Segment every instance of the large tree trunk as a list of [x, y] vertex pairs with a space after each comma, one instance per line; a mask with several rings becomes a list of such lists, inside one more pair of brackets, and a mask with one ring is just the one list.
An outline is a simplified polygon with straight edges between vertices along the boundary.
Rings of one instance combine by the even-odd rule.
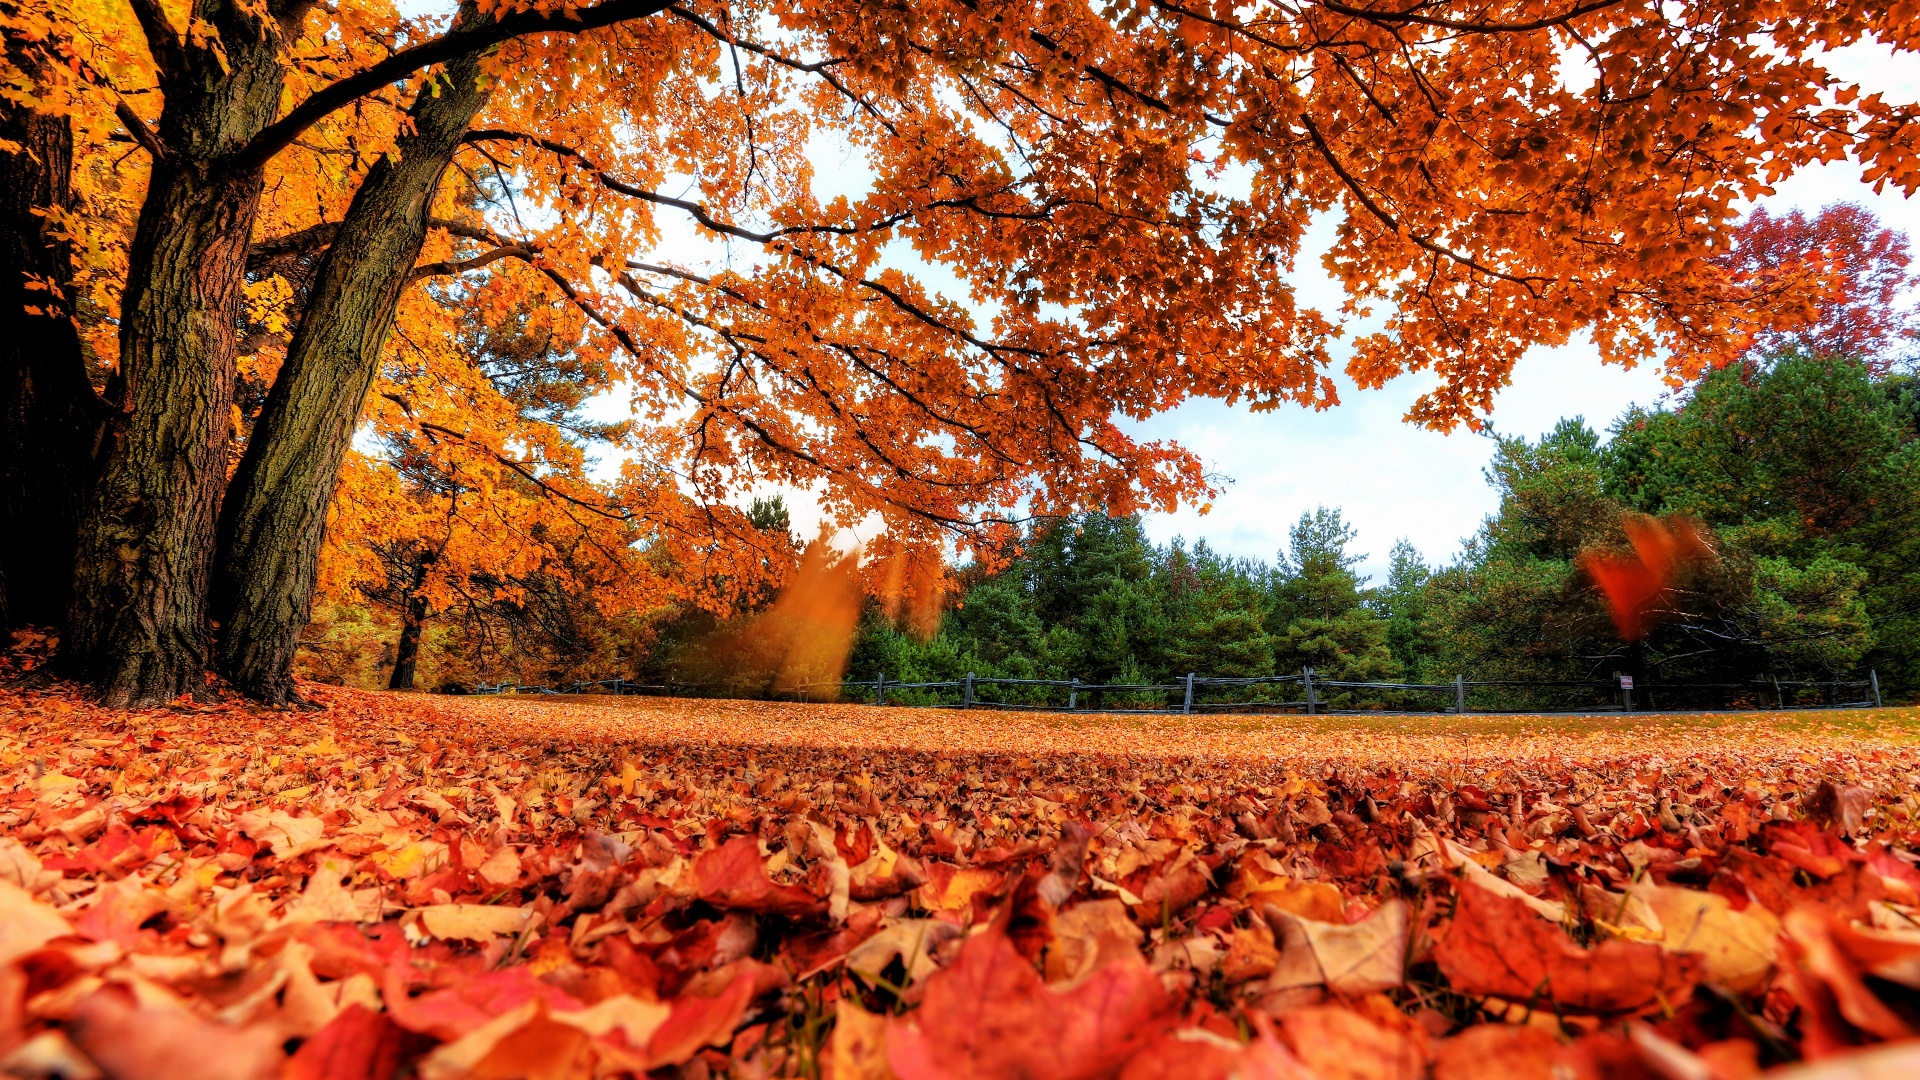
[[418, 655], [426, 608], [424, 599], [408, 594], [403, 604], [401, 633], [397, 644], [395, 666], [389, 682], [389, 690], [414, 690]]
[[308, 5], [302, 0], [247, 6], [232, 0], [196, 0], [191, 15], [218, 38], [218, 50], [174, 37], [170, 26], [153, 32], [165, 101], [157, 139], [163, 149], [156, 159], [132, 244], [120, 326], [120, 369], [126, 385], [127, 421], [114, 433], [81, 525], [63, 662], [96, 682], [105, 703], [116, 707], [150, 706], [203, 687], [208, 658], [206, 601], [218, 503], [225, 480], [236, 350], [246, 256], [261, 193], [261, 166], [236, 166], [232, 159], [277, 116], [283, 81], [282, 53]]
[[377, 161], [363, 181], [319, 269], [312, 293], [232, 483], [222, 514], [215, 600], [222, 671], [234, 686], [263, 701], [281, 705], [295, 697], [290, 667], [309, 616], [328, 505], [354, 428], [375, 375], [398, 302], [423, 245], [433, 194], [471, 122], [488, 96], [478, 76], [479, 54], [468, 54], [449, 63], [437, 93], [423, 92], [411, 111], [414, 133], [399, 140], [396, 152]]
[[[71, 208], [72, 131], [66, 117], [46, 115], [0, 99], [0, 140], [19, 145], [18, 152], [0, 152], [0, 626], [57, 625], [65, 616], [72, 577], [75, 531], [92, 472], [92, 455], [106, 412], [90, 382], [73, 318], [71, 250], [47, 215]], [[8, 40], [10, 58], [31, 72], [35, 60]]]

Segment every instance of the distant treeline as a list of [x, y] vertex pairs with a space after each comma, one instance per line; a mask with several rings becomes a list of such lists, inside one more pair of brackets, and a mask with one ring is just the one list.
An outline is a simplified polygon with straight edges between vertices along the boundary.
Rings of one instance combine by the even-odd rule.
[[[1356, 575], [1355, 534], [1335, 508], [1302, 515], [1273, 563], [1227, 556], [1199, 543], [1151, 544], [1137, 520], [1088, 513], [1037, 525], [1018, 556], [997, 574], [962, 573], [963, 590], [933, 636], [925, 641], [894, 627], [875, 609], [865, 617], [847, 670], [852, 678], [927, 681], [979, 676], [1078, 678], [1088, 682], [1165, 683], [1189, 672], [1220, 676], [1280, 675], [1311, 666], [1323, 678], [1352, 681], [1481, 679], [1574, 680], [1635, 673], [1642, 685], [1837, 678], [1874, 667], [1888, 693], [1909, 696], [1920, 686], [1920, 467], [1915, 380], [1909, 375], [1873, 376], [1860, 364], [1790, 354], [1708, 375], [1673, 409], [1631, 411], [1603, 438], [1575, 417], [1538, 440], [1502, 437], [1487, 476], [1501, 503], [1451, 565], [1434, 567], [1404, 540], [1393, 547], [1385, 582]], [[1720, 558], [1681, 575], [1665, 621], [1641, 643], [1624, 644], [1575, 559], [1585, 550], [1627, 548], [1623, 514], [1692, 514], [1708, 526]], [[1593, 691], [1567, 690], [1508, 693], [1512, 705], [1568, 704]]]
[[[1035, 524], [994, 573], [963, 566], [934, 633], [925, 638], [890, 620], [876, 602], [862, 614], [847, 668], [849, 678], [936, 681], [978, 676], [1140, 684], [1173, 682], [1186, 674], [1257, 677], [1314, 668], [1318, 678], [1343, 681], [1602, 680], [1630, 673], [1639, 685], [1838, 679], [1874, 668], [1890, 698], [1920, 695], [1920, 388], [1912, 373], [1878, 373], [1848, 361], [1784, 352], [1707, 375], [1669, 408], [1630, 411], [1603, 437], [1574, 417], [1537, 440], [1502, 437], [1486, 475], [1501, 504], [1448, 565], [1435, 565], [1404, 541], [1393, 547], [1384, 581], [1359, 577], [1355, 535], [1336, 508], [1304, 513], [1272, 563], [1220, 555], [1203, 542], [1151, 544], [1137, 520], [1090, 513]], [[505, 679], [552, 685], [617, 676], [694, 693], [753, 696], [772, 690], [771, 676], [722, 643], [751, 636], [757, 611], [726, 621], [698, 609], [639, 612], [603, 606], [592, 591], [532, 587], [518, 601], [442, 616], [420, 640], [421, 685], [449, 689]], [[1624, 516], [1690, 514], [1704, 523], [1719, 558], [1684, 571], [1660, 625], [1641, 643], [1623, 643], [1577, 560], [1584, 553], [1628, 550]], [[309, 673], [327, 679], [378, 685], [392, 665], [393, 617], [377, 605], [328, 610], [307, 650]], [[1485, 692], [1477, 706], [1601, 705], [1605, 694], [1591, 687]], [[1433, 707], [1441, 701], [1379, 693], [1335, 697], [1332, 707]], [[770, 499], [754, 505], [750, 518], [770, 535], [788, 533], [786, 508]], [[1736, 704], [1742, 695], [1729, 692], [1665, 704]], [[1018, 690], [995, 688], [998, 700], [1023, 700]]]

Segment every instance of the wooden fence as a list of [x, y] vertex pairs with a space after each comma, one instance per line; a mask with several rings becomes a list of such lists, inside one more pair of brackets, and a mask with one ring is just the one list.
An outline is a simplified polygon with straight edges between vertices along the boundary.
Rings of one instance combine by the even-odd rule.
[[[1314, 714], [1386, 712], [1596, 712], [1662, 708], [1700, 712], [1703, 697], [1723, 702], [1707, 708], [1758, 707], [1773, 709], [1879, 707], [1883, 704], [1876, 671], [1868, 671], [1866, 679], [1815, 681], [1760, 679], [1734, 683], [1640, 683], [1623, 676], [1581, 680], [1469, 680], [1460, 675], [1444, 683], [1346, 681], [1321, 678], [1309, 667], [1294, 675], [1255, 677], [1210, 677], [1191, 673], [1171, 683], [1125, 684], [1084, 683], [1079, 680], [1001, 678], [970, 673], [958, 680], [911, 682], [888, 680], [884, 672], [869, 680], [846, 679], [837, 684], [841, 701], [867, 700], [882, 705], [1073, 712], [1172, 713], [1237, 713], [1292, 712]], [[473, 686], [474, 694], [649, 694], [693, 696], [728, 684], [641, 683], [617, 679], [577, 682], [562, 688], [503, 682]], [[808, 699], [834, 684], [812, 684], [774, 697]], [[1507, 691], [1508, 700], [1533, 701], [1533, 708], [1498, 705], [1488, 691]], [[1567, 701], [1559, 707], [1538, 706], [1556, 691]], [[1582, 697], [1596, 699], [1584, 707], [1576, 700]]]

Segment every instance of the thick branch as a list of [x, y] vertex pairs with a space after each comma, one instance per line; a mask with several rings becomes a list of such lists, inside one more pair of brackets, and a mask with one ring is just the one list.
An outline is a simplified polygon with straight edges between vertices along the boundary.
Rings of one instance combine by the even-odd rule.
[[[319, 223], [287, 234], [254, 242], [248, 249], [249, 270], [283, 257], [316, 254], [331, 244], [341, 224], [337, 220]], [[488, 229], [449, 219], [429, 218], [428, 227], [442, 229], [453, 235], [501, 246], [505, 244]]]
[[401, 80], [416, 70], [442, 63], [467, 53], [484, 50], [515, 38], [544, 33], [576, 34], [657, 14], [668, 6], [669, 0], [606, 0], [592, 7], [554, 11], [523, 11], [468, 28], [457, 28], [435, 38], [398, 51], [374, 65], [320, 89], [260, 133], [235, 157], [235, 169], [259, 168], [314, 123], [359, 98]]
[[156, 133], [137, 114], [125, 100], [119, 100], [115, 107], [115, 115], [127, 129], [132, 138], [144, 148], [156, 162], [164, 160], [169, 156], [166, 148], [160, 141]]
[[157, 70], [163, 80], [170, 80], [185, 74], [187, 67], [185, 51], [178, 31], [173, 27], [160, 0], [129, 0], [129, 4], [141, 28]]

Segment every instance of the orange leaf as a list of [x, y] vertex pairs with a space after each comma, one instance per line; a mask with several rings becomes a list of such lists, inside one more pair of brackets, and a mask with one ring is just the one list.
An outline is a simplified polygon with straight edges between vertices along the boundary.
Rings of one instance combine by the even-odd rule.
[[1620, 1013], [1680, 1002], [1699, 980], [1701, 960], [1692, 954], [1668, 954], [1656, 945], [1611, 939], [1590, 950], [1575, 945], [1560, 928], [1542, 920], [1520, 901], [1497, 895], [1468, 882], [1460, 882], [1454, 920], [1433, 955], [1457, 993], [1499, 996], [1512, 1001], [1548, 1003], [1583, 1012]]
[[768, 877], [755, 839], [744, 835], [703, 853], [694, 861], [692, 869], [695, 892], [699, 898], [721, 908], [768, 914], [797, 915], [825, 912], [826, 902], [800, 886], [776, 884]]

